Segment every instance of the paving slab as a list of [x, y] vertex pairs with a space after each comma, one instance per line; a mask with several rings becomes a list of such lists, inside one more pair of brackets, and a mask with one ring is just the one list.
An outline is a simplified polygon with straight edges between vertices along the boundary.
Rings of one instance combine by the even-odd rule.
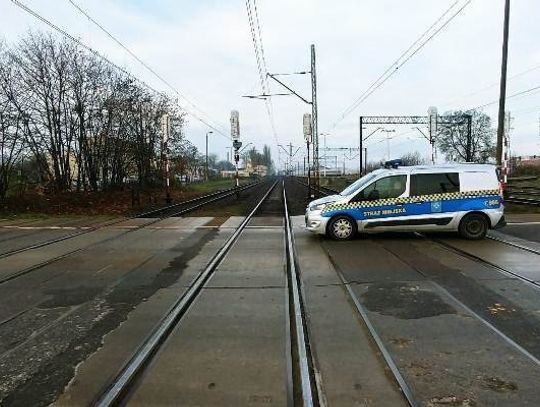
[[209, 289], [204, 292], [153, 363], [151, 371], [146, 374], [136, 392], [129, 401], [129, 405], [144, 405], [157, 404], [164, 405], [237, 406], [259, 404], [286, 405], [287, 395], [286, 383], [285, 300], [285, 291], [281, 289], [256, 290], [252, 289]]
[[245, 217], [241, 216], [230, 216], [225, 222], [220, 225], [220, 228], [235, 228], [235, 229], [240, 226], [240, 224], [244, 221]]
[[284, 252], [284, 229], [263, 230], [257, 229], [245, 229], [241, 237], [236, 243], [232, 251], [228, 254], [220, 265], [219, 270], [208, 283], [207, 287], [255, 287], [284, 287], [286, 275]]
[[213, 217], [171, 217], [163, 219], [148, 227], [157, 229], [162, 228], [176, 228], [191, 229], [203, 226], [212, 221]]
[[501, 229], [494, 231], [496, 235], [502, 235], [506, 237], [506, 239], [513, 238], [523, 240], [528, 242], [537, 248], [540, 247], [540, 222], [532, 224], [530, 223], [521, 223], [511, 224]]
[[389, 375], [384, 361], [380, 356], [365, 327], [351, 303], [337, 274], [320, 244], [320, 239], [307, 231], [297, 222], [294, 230], [297, 249], [297, 256], [303, 283], [311, 346], [314, 353], [322, 389], [328, 406], [403, 406], [407, 405], [395, 382]]
[[[420, 238], [415, 240], [399, 241], [399, 243], [406, 245], [410, 245], [417, 253], [421, 253], [425, 256], [432, 259], [451, 270], [448, 272], [451, 273], [456, 270], [463, 275], [479, 280], [492, 280], [497, 279], [504, 280], [515, 279], [518, 277], [512, 277], [507, 274], [502, 273], [491, 266], [479, 262], [455, 253], [435, 242], [425, 239]], [[398, 244], [394, 240], [391, 244]]]
[[390, 255], [379, 243], [381, 239], [380, 237], [375, 240], [370, 237], [363, 237], [355, 240], [343, 242], [339, 242], [328, 240], [322, 240], [322, 244], [327, 250], [332, 259], [339, 262], [339, 266], [347, 281], [352, 282], [397, 281], [416, 281], [425, 279], [422, 275], [409, 267], [404, 266], [402, 262], [395, 257]]
[[249, 225], [250, 226], [282, 226], [284, 225], [284, 221], [282, 217], [272, 216], [255, 216], [250, 220]]
[[[101, 393], [120, 368], [131, 356], [172, 305], [187, 289], [192, 284], [193, 280], [208, 263], [232, 232], [227, 230], [213, 234], [213, 239], [207, 242], [201, 247], [197, 247], [197, 253], [193, 256], [183, 265], [169, 258], [165, 258], [171, 270], [177, 269], [182, 272], [175, 283], [165, 286], [141, 303], [129, 313], [126, 320], [103, 338], [103, 345], [77, 367], [76, 374], [55, 404], [65, 406], [84, 406], [91, 405], [95, 400], [96, 395]], [[150, 263], [141, 272], [141, 276], [150, 273], [157, 266]], [[208, 231], [201, 230], [197, 233], [208, 233]], [[182, 256], [181, 251], [177, 255]], [[188, 239], [183, 241], [189, 243]]]
[[[151, 404], [170, 405], [238, 406], [260, 404], [287, 405], [287, 351], [286, 328], [287, 323], [285, 277], [283, 270], [283, 251], [270, 250], [263, 255], [241, 249], [241, 242], [253, 240], [254, 229], [241, 234], [238, 244], [234, 246], [195, 302], [162, 348], [128, 403], [132, 405], [147, 405]], [[235, 265], [240, 263], [244, 264], [243, 270], [251, 271], [251, 283], [245, 285], [245, 271], [237, 272], [231, 264]], [[266, 236], [264, 240], [283, 242], [283, 231]], [[266, 287], [269, 276], [274, 276], [278, 287]]]
[[[420, 405], [441, 405], [443, 400], [455, 400], [455, 405], [498, 405], [511, 406], [536, 405], [540, 396], [540, 390], [537, 385], [540, 379], [540, 367], [499, 337], [465, 309], [454, 302], [429, 281], [413, 283], [380, 283], [352, 285], [357, 297], [367, 310], [369, 317], [391, 353], [406, 381], [411, 387]], [[388, 301], [395, 297], [398, 301]]]
[[72, 252], [120, 235], [126, 231], [121, 229], [104, 228], [80, 236], [76, 236], [63, 241], [38, 248], [26, 251], [0, 259], [0, 279], [16, 274], [29, 268], [34, 267], [47, 262], [57, 257], [65, 255]]
[[[0, 355], [0, 381], [9, 378], [9, 390], [0, 389], [0, 398], [9, 404], [16, 399], [25, 405], [34, 405], [36, 400], [52, 402], [82, 367], [77, 365], [101, 348], [103, 340], [129, 321], [133, 322], [120, 341], [123, 351], [115, 347], [100, 360], [100, 376], [77, 376], [85, 390], [79, 399], [75, 394], [74, 402], [67, 404], [86, 405], [92, 404], [91, 393], [95, 396], [108, 377], [114, 374], [179, 295], [192, 283], [196, 271], [191, 269], [190, 261], [201, 255], [208, 243], [212, 243], [219, 231], [210, 229], [150, 229], [144, 228], [112, 240], [102, 247], [96, 246], [65, 258], [66, 263], [55, 262], [36, 273], [30, 273], [23, 278], [33, 282], [22, 294], [44, 295], [36, 305], [26, 303], [31, 308], [15, 320], [17, 325], [6, 326], [1, 337], [3, 343], [12, 343], [16, 339], [18, 348], [8, 355]], [[43, 313], [43, 324], [30, 323], [37, 318], [28, 319], [28, 324], [22, 323], [21, 316]], [[139, 318], [131, 318], [132, 313], [142, 305], [144, 311]], [[15, 335], [31, 328], [37, 329], [27, 336]], [[203, 254], [207, 263], [215, 250], [209, 250]], [[9, 283], [18, 284], [20, 290], [25, 290], [21, 278]], [[55, 322], [53, 313], [57, 310], [63, 312]], [[18, 373], [14, 376], [11, 366], [16, 367]], [[230, 231], [223, 231], [223, 237], [230, 235]], [[150, 302], [154, 307], [144, 308]]]
[[522, 250], [522, 249], [489, 239], [485, 239], [480, 241], [466, 241], [461, 239], [448, 237], [440, 239], [445, 243], [457, 248], [498, 266], [509, 270], [534, 281], [540, 282], [540, 255]]
[[522, 214], [506, 213], [505, 215], [505, 219], [506, 219], [508, 223], [521, 223], [536, 222], [540, 222], [540, 213], [526, 213]]

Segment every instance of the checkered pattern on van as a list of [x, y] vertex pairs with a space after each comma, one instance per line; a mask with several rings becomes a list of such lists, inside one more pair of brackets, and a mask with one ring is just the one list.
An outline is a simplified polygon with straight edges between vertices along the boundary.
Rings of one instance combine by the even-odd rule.
[[458, 200], [482, 197], [487, 197], [500, 194], [498, 190], [479, 190], [477, 191], [456, 192], [448, 193], [441, 193], [437, 194], [408, 197], [383, 199], [371, 201], [354, 202], [339, 204], [329, 204], [323, 209], [322, 214], [337, 210], [378, 207], [381, 206], [385, 206], [400, 205], [413, 203], [437, 201]]

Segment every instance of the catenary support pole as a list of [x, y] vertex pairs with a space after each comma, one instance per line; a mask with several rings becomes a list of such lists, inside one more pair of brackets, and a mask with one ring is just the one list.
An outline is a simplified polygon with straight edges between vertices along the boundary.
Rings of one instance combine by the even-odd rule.
[[496, 156], [497, 164], [500, 166], [502, 162], [503, 146], [505, 115], [506, 84], [507, 76], [508, 39], [509, 33], [510, 2], [511, 0], [505, 0], [504, 19], [502, 54], [501, 69], [500, 90], [498, 118], [497, 139]]
[[363, 153], [362, 155], [363, 149], [363, 118], [364, 117], [360, 116], [359, 121], [359, 174], [360, 178], [362, 176], [363, 164]]
[[313, 152], [314, 174], [314, 183], [315, 187], [314, 191], [318, 198], [320, 182], [319, 177], [319, 145], [318, 122], [317, 93], [316, 68], [316, 61], [315, 46], [313, 43], [311, 46], [311, 73], [312, 95], [312, 122]]

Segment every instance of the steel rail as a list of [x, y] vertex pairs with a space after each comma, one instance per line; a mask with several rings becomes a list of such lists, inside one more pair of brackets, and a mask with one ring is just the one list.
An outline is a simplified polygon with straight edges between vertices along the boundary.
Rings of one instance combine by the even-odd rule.
[[138, 377], [178, 323], [186, 313], [197, 297], [205, 284], [210, 278], [259, 208], [279, 182], [275, 181], [262, 198], [215, 255], [212, 258], [203, 271], [194, 278], [187, 291], [180, 296], [132, 357], [123, 367], [107, 389], [101, 394], [95, 404], [100, 407], [112, 406], [120, 404]]
[[[519, 274], [513, 271], [507, 269], [490, 261], [484, 259], [478, 256], [468, 252], [462, 249], [457, 248], [451, 244], [438, 240], [440, 239], [431, 238], [419, 233], [414, 233], [417, 235], [427, 240], [429, 240], [435, 243], [460, 256], [476, 262], [494, 269], [500, 272], [509, 276], [514, 277], [522, 281], [531, 286], [535, 289], [540, 290], [540, 283]], [[496, 238], [491, 240], [497, 240]], [[516, 246], [522, 249], [522, 247]]]
[[[181, 211], [159, 218], [156, 222], [162, 219], [169, 217], [177, 216], [195, 209], [207, 203], [213, 202], [216, 200], [223, 199], [236, 193], [238, 188], [232, 188], [226, 190], [220, 191], [174, 204], [166, 207], [149, 211], [129, 217], [116, 220], [92, 227], [54, 239], [22, 248], [0, 253], [0, 259], [8, 257], [27, 251], [36, 249], [73, 238], [79, 236], [107, 227], [113, 226], [122, 222], [138, 218], [148, 217], [150, 215], [168, 210], [194, 202], [200, 201], [209, 198], [219, 195], [218, 198], [207, 202], [202, 205], [195, 206], [186, 211]], [[253, 187], [260, 183], [253, 183], [239, 189], [239, 191]], [[149, 225], [155, 222], [153, 222], [145, 225]]]
[[540, 206], [540, 200], [532, 198], [523, 197], [517, 196], [508, 196], [508, 197], [504, 199], [504, 201], [510, 203], [523, 205]]
[[487, 238], [491, 240], [499, 242], [507, 245], [510, 246], [535, 254], [540, 255], [540, 250], [536, 250], [530, 247], [520, 244], [519, 243], [510, 241], [497, 236], [488, 235]]
[[522, 354], [538, 366], [540, 366], [540, 360], [526, 349], [511, 338], [486, 319], [472, 309], [452, 294], [444, 287], [438, 283], [421, 271], [414, 265], [403, 259], [401, 257], [391, 250], [379, 243], [377, 244], [384, 248], [389, 253], [402, 262], [406, 264], [422, 276], [434, 286], [441, 291], [456, 305], [463, 308], [485, 326], [491, 330], [510, 346]]
[[[121, 237], [127, 234], [144, 228], [152, 225], [168, 217], [178, 216], [190, 212], [203, 206], [220, 200], [233, 195], [238, 191], [242, 191], [256, 186], [261, 184], [260, 182], [247, 185], [239, 189], [234, 188], [228, 191], [226, 195], [221, 195], [193, 206], [175, 212], [164, 217], [157, 218], [145, 224], [138, 225], [119, 234], [90, 244], [87, 246], [75, 249], [35, 265], [0, 278], [0, 284], [4, 283], [41, 268], [71, 255], [88, 249], [97, 245], [102, 244]], [[6, 258], [12, 255], [41, 247], [77, 236], [70, 235], [70, 236], [52, 241], [46, 242], [43, 244], [21, 249], [16, 253], [12, 253], [8, 256], [0, 256], [0, 258]], [[137, 216], [120, 220], [108, 225], [102, 225], [101, 227], [111, 226], [125, 221], [137, 218]], [[202, 199], [204, 197], [201, 197], [188, 201], [191, 202]], [[79, 237], [82, 233], [76, 235]], [[210, 196], [217, 195], [215, 193]], [[94, 231], [99, 229], [89, 230]], [[174, 204], [177, 206], [180, 204]]]
[[291, 323], [295, 339], [295, 348], [297, 356], [302, 400], [303, 407], [311, 407], [318, 404], [318, 396], [316, 391], [314, 375], [310, 366], [313, 362], [309, 347], [309, 340], [307, 334], [307, 326], [304, 312], [301, 279], [297, 265], [293, 231], [287, 204], [287, 198], [284, 181], [282, 181], [284, 209], [287, 261], [287, 268], [289, 280], [289, 293], [293, 307], [292, 312], [294, 314]]
[[411, 388], [407, 383], [400, 371], [390, 352], [384, 343], [381, 337], [378, 333], [370, 319], [368, 313], [365, 308], [361, 303], [351, 287], [351, 284], [348, 282], [340, 268], [334, 260], [331, 254], [325, 249], [327, 255], [339, 278], [342, 285], [346, 290], [347, 294], [354, 304], [356, 309], [368, 330], [372, 338], [389, 368], [391, 373], [407, 403], [412, 407], [417, 407], [420, 405], [417, 401]]

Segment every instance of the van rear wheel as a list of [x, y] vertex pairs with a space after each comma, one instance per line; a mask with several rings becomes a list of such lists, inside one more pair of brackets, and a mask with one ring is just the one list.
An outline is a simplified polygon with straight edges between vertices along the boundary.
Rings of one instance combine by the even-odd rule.
[[489, 226], [486, 218], [482, 215], [473, 213], [465, 216], [461, 221], [459, 227], [459, 232], [461, 236], [467, 239], [472, 240], [478, 240], [482, 239], [486, 236]]
[[355, 236], [357, 231], [357, 227], [356, 222], [352, 219], [346, 216], [338, 216], [330, 221], [328, 228], [328, 232], [330, 237], [335, 240], [350, 240]]

